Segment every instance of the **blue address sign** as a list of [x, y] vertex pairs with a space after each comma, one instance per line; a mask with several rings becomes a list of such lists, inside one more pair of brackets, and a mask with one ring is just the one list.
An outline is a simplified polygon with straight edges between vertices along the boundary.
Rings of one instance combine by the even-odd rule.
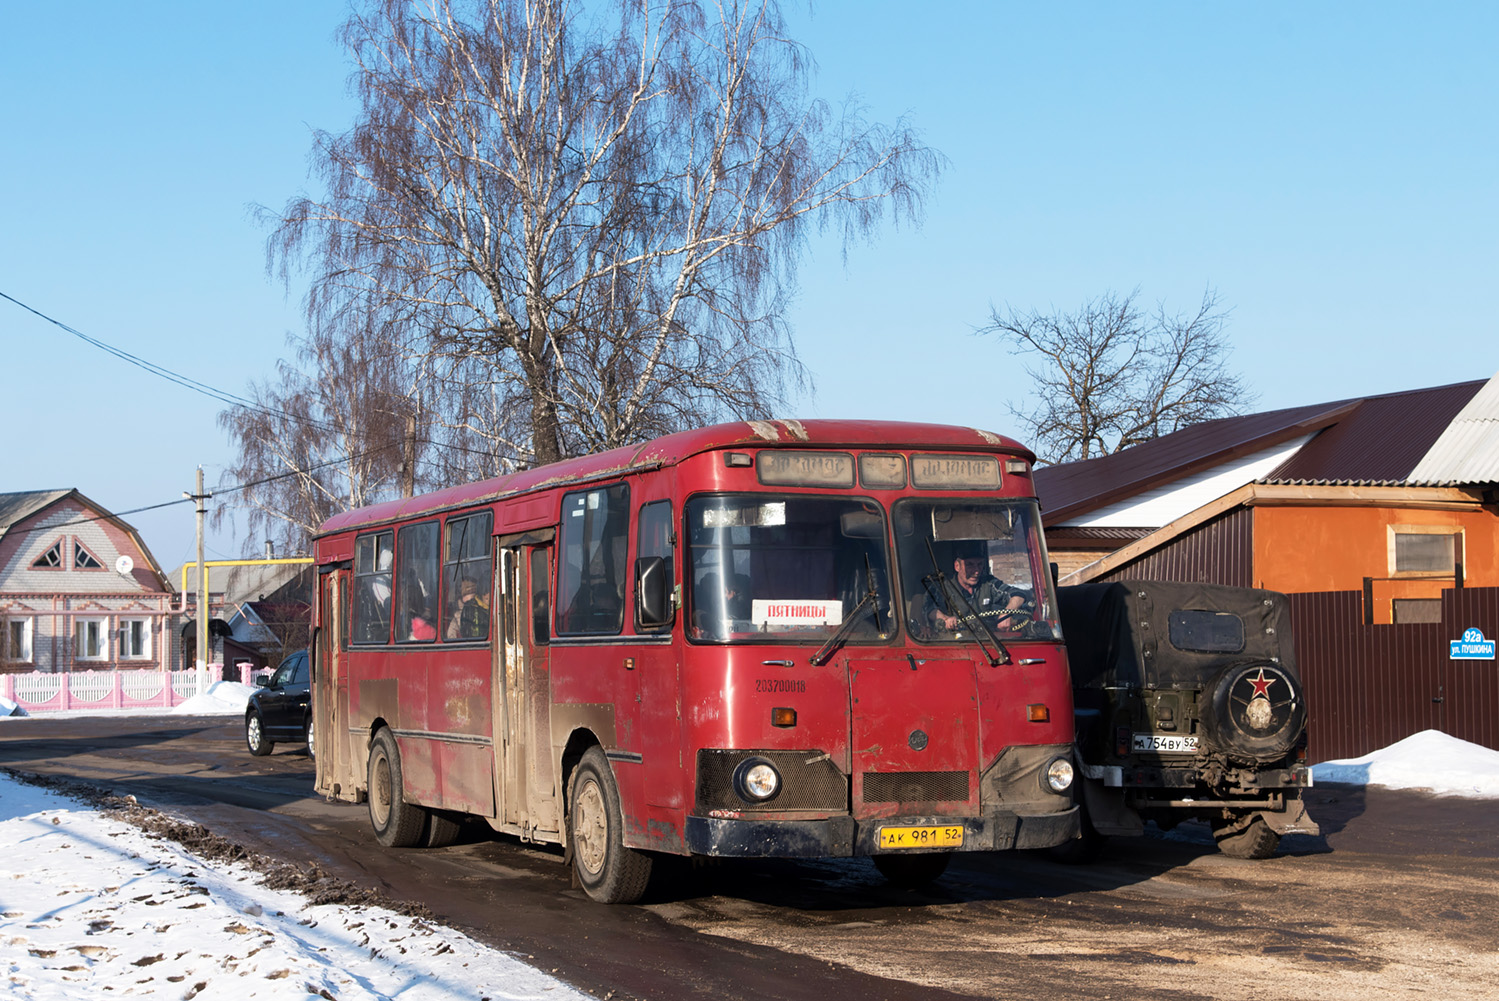
[[1486, 639], [1480, 629], [1471, 627], [1465, 630], [1462, 639], [1450, 641], [1450, 659], [1478, 659], [1495, 660], [1495, 640]]

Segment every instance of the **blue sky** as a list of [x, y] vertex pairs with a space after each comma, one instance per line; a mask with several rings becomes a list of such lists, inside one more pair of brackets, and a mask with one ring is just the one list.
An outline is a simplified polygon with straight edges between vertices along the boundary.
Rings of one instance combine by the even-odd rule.
[[[1014, 431], [1009, 408], [1029, 391], [1023, 361], [976, 333], [993, 305], [1066, 310], [1110, 288], [1186, 310], [1212, 285], [1230, 308], [1231, 360], [1267, 409], [1487, 377], [1499, 370], [1492, 292], [1499, 252], [1499, 5], [1370, 3], [938, 4], [913, 21], [911, 5], [864, 0], [791, 9], [794, 32], [818, 61], [817, 94], [834, 101], [854, 92], [880, 121], [906, 115], [950, 161], [920, 229], [887, 229], [843, 260], [834, 243], [814, 242], [803, 265], [792, 321], [817, 390], [788, 409], [796, 415], [932, 420]], [[346, 8], [342, 2], [272, 0], [251, 5], [154, 3], [8, 4], [0, 44], [0, 291], [112, 345], [235, 393], [273, 373], [288, 332], [300, 328], [299, 297], [265, 275], [265, 231], [251, 211], [307, 190], [312, 129], [343, 130], [355, 111], [345, 88], [348, 65], [333, 36]], [[0, 491], [71, 487], [118, 511], [177, 499], [202, 463], [212, 484], [230, 456], [213, 401], [145, 374], [0, 300], [6, 391], [0, 397], [8, 470]], [[164, 567], [193, 557], [192, 507], [129, 516]], [[239, 556], [243, 531], [211, 537], [210, 559]]]

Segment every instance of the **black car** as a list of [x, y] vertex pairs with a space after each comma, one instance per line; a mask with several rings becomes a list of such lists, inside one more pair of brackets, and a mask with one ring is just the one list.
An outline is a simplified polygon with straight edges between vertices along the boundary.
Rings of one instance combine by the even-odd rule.
[[1306, 709], [1304, 688], [1296, 668], [1287, 597], [1274, 591], [1198, 583], [1130, 581], [1059, 588], [1058, 597], [1073, 683], [1084, 822], [1082, 839], [1062, 849], [1080, 862], [1097, 853], [1103, 835], [1138, 835], [1149, 820], [1166, 829], [1192, 816], [1209, 822], [1221, 851], [1238, 857], [1263, 858], [1273, 854], [1283, 833], [1319, 833], [1303, 804], [1302, 791], [1313, 783], [1306, 759]]
[[257, 682], [260, 687], [249, 698], [245, 720], [246, 743], [250, 752], [257, 756], [271, 754], [276, 741], [306, 742], [309, 755], [315, 750], [311, 705], [310, 664], [306, 649], [296, 652], [286, 659], [272, 675], [259, 678]]

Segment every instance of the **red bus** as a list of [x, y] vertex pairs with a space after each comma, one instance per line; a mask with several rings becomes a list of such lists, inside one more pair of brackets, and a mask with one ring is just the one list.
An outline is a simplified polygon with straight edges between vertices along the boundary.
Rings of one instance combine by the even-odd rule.
[[444, 845], [468, 816], [527, 841], [559, 844], [587, 893], [604, 903], [638, 900], [657, 855], [821, 857], [868, 855], [889, 880], [915, 885], [942, 874], [951, 853], [1054, 846], [1077, 836], [1079, 816], [1071, 798], [1073, 711], [1070, 681], [1030, 472], [1034, 456], [1015, 440], [973, 429], [908, 423], [791, 420], [725, 424], [335, 516], [316, 536], [314, 733], [318, 791], [336, 799], [367, 802], [377, 839], [386, 846]]

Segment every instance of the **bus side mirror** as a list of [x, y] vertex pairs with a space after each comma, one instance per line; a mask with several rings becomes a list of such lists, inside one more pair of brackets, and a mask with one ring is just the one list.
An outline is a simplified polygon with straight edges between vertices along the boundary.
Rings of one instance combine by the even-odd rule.
[[1049, 567], [1052, 583], [1054, 588], [1059, 587], [1059, 564], [1056, 562], [1050, 562]]
[[662, 556], [638, 558], [635, 565], [637, 612], [641, 626], [656, 627], [670, 624], [673, 620], [673, 611], [671, 602], [670, 567]]

